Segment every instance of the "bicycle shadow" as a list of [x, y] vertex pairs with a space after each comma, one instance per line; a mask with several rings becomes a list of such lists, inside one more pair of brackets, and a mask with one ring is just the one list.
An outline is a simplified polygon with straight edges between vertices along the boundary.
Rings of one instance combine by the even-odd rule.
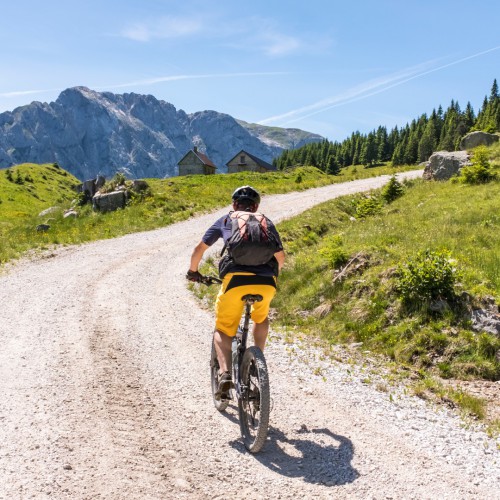
[[[354, 454], [354, 447], [350, 439], [336, 434], [325, 428], [309, 430], [305, 427], [296, 432], [302, 436], [295, 438], [288, 438], [282, 431], [272, 426], [269, 430], [269, 438], [262, 451], [254, 455], [257, 460], [271, 470], [284, 476], [292, 478], [302, 478], [306, 482], [331, 486], [338, 486], [354, 482], [360, 475], [351, 464]], [[242, 453], [247, 452], [241, 440], [236, 440], [229, 443], [232, 447]], [[316, 439], [307, 439], [307, 434], [314, 434]]]

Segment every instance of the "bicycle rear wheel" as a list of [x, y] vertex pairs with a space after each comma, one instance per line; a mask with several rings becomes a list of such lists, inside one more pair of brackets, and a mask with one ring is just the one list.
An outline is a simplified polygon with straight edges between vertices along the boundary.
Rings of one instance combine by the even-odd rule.
[[216, 393], [218, 389], [218, 382], [219, 364], [216, 352], [214, 341], [212, 340], [211, 356], [210, 360], [211, 376], [211, 386], [214, 405], [217, 410], [221, 412], [225, 411], [229, 404], [228, 400], [216, 399]]
[[267, 365], [262, 351], [257, 346], [251, 346], [246, 350], [242, 361], [241, 370], [241, 383], [243, 387], [242, 393], [238, 403], [240, 427], [245, 446], [250, 452], [255, 453], [261, 450], [267, 437], [269, 421], [270, 405], [270, 392]]

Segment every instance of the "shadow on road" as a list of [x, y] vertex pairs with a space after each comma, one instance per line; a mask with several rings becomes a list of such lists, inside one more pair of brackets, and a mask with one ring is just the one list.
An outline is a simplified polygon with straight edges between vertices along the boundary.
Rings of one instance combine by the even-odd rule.
[[[354, 454], [354, 448], [352, 443], [348, 438], [335, 434], [328, 429], [310, 429], [304, 428], [295, 432], [300, 437], [289, 438], [279, 429], [272, 427], [269, 431], [269, 439], [262, 451], [254, 455], [257, 460], [273, 471], [287, 477], [302, 477], [306, 482], [331, 486], [341, 485], [354, 482], [360, 475], [352, 466], [351, 462]], [[241, 440], [236, 440], [230, 443], [232, 447], [241, 452], [246, 452], [245, 448]]]

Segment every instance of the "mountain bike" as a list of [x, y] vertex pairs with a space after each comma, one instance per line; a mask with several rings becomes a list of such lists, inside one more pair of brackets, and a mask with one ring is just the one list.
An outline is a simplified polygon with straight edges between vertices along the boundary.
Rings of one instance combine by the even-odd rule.
[[[270, 408], [270, 390], [267, 366], [263, 352], [256, 346], [247, 346], [247, 342], [250, 322], [252, 305], [256, 302], [260, 302], [263, 298], [260, 294], [247, 294], [240, 297], [245, 304], [242, 320], [232, 344], [231, 370], [234, 387], [226, 397], [221, 397], [218, 393], [218, 381], [219, 365], [214, 342], [212, 344], [210, 361], [212, 394], [215, 407], [219, 412], [224, 412], [228, 406], [231, 399], [235, 398], [238, 403], [238, 409], [240, 429], [244, 444], [247, 450], [253, 453], [260, 451], [265, 443], [268, 431]], [[201, 282], [207, 285], [222, 282], [218, 278], [207, 276]]]

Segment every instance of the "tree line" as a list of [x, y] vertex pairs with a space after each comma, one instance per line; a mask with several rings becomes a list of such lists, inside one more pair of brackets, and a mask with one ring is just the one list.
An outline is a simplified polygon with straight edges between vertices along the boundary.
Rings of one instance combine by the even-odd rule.
[[479, 130], [490, 132], [500, 131], [500, 99], [498, 85], [495, 78], [489, 97], [485, 96], [481, 109], [476, 116], [469, 101], [463, 111], [454, 99], [445, 112], [441, 106], [427, 117], [425, 113], [402, 128], [395, 127], [388, 132], [386, 126], [381, 126], [367, 134], [361, 134], [358, 130], [342, 142], [325, 140], [317, 143], [310, 143], [294, 150], [286, 150], [278, 157], [273, 160], [273, 164], [278, 170], [303, 165], [314, 166], [330, 174], [338, 174], [341, 168], [360, 164], [370, 167], [390, 160], [394, 166], [427, 161], [432, 152], [441, 150], [452, 151], [459, 149], [460, 139], [470, 131]]

